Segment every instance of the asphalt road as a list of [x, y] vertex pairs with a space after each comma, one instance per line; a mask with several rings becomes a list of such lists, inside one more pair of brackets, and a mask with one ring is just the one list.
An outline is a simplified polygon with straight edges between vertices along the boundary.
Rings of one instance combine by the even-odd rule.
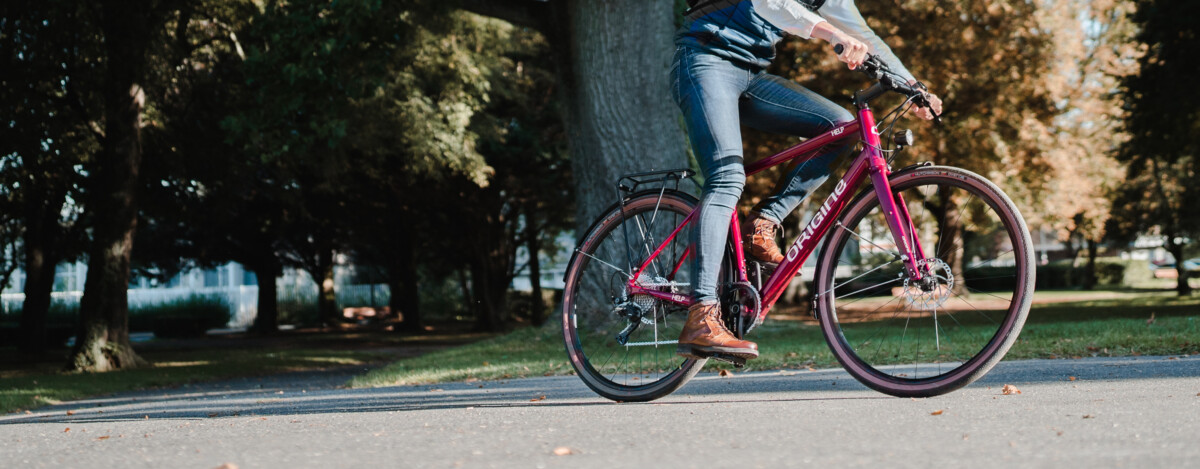
[[[795, 371], [736, 374], [727, 378], [704, 373], [678, 393], [650, 404], [616, 404], [597, 398], [575, 376], [369, 389], [337, 388], [354, 370], [248, 379], [76, 401], [24, 414], [0, 416], [0, 467], [214, 468], [229, 462], [241, 468], [356, 467], [1009, 467], [1200, 467], [1200, 356], [1004, 362], [978, 383], [946, 396], [920, 400], [892, 398], [864, 388], [841, 370]], [[1021, 394], [1002, 395], [1003, 384], [1016, 385]], [[570, 455], [554, 455], [556, 448], [570, 448]]]

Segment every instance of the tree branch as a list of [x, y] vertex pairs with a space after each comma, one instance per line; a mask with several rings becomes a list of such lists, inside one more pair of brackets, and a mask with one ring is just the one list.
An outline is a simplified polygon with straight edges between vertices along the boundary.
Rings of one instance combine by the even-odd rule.
[[460, 0], [460, 8], [481, 15], [500, 19], [519, 26], [529, 27], [543, 31], [549, 26], [547, 20], [549, 13], [549, 2], [545, 0]]

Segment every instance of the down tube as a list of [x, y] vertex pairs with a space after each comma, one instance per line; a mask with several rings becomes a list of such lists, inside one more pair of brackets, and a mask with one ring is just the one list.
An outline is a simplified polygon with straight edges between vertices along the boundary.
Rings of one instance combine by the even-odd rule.
[[860, 156], [844, 177], [835, 186], [834, 191], [810, 221], [799, 237], [788, 250], [784, 259], [762, 288], [762, 309], [757, 320], [762, 321], [783, 292], [798, 273], [807, 259], [815, 250], [816, 246], [837, 220], [848, 201], [852, 199], [856, 188], [865, 180], [869, 161], [865, 156]]

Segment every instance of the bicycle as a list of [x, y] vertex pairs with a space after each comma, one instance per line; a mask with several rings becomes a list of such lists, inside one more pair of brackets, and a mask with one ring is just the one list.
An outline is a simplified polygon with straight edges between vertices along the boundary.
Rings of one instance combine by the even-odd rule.
[[[746, 165], [747, 176], [789, 161], [812, 159], [827, 145], [858, 139], [863, 148], [769, 276], [761, 263], [744, 258], [737, 211], [733, 214], [718, 287], [725, 323], [740, 338], [759, 327], [811, 254], [819, 248], [811, 299], [815, 319], [835, 358], [853, 377], [872, 389], [899, 397], [928, 397], [951, 392], [977, 380], [1001, 360], [1017, 338], [1029, 311], [1034, 285], [1034, 252], [1028, 229], [1016, 206], [998, 187], [981, 176], [963, 169], [922, 163], [891, 172], [891, 162], [913, 139], [911, 131], [894, 129], [896, 121], [914, 105], [928, 106], [922, 86], [909, 86], [873, 55], [860, 67], [875, 83], [853, 95], [857, 118], [770, 157]], [[700, 371], [709, 357], [743, 366], [741, 357], [715, 355], [693, 360], [676, 355], [675, 344], [692, 299], [689, 269], [683, 268], [692, 251], [687, 240], [697, 200], [678, 186], [694, 174], [689, 168], [624, 175], [617, 182], [618, 200], [593, 223], [574, 252], [566, 271], [562, 313], [564, 341], [571, 364], [585, 384], [601, 396], [618, 401], [650, 401], [674, 392]], [[888, 123], [880, 132], [868, 103], [891, 91], [908, 97], [881, 120]], [[880, 134], [889, 134], [887, 150]], [[659, 187], [638, 190], [655, 182]]]

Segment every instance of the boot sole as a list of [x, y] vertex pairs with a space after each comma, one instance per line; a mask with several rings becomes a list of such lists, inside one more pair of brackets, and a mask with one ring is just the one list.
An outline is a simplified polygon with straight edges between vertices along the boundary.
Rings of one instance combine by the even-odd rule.
[[697, 359], [706, 358], [722, 355], [727, 355], [743, 359], [753, 359], [759, 356], [758, 351], [754, 349], [713, 346], [696, 346], [685, 344], [681, 344], [677, 346], [677, 354], [689, 358]]

